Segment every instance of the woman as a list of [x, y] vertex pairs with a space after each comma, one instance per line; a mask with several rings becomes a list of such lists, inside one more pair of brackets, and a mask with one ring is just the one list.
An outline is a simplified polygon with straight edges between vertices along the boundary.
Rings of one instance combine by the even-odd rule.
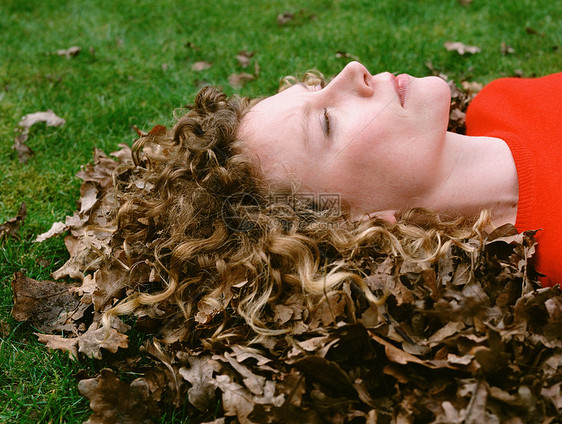
[[[492, 115], [479, 118], [485, 108], [487, 88], [469, 116], [469, 136], [446, 132], [450, 95], [448, 84], [436, 77], [416, 79], [406, 75], [379, 74], [372, 76], [360, 63], [352, 62], [324, 88], [320, 77], [310, 73], [303, 82], [262, 101], [230, 98], [210, 86], [200, 91], [190, 111], [181, 118], [171, 132], [158, 126], [134, 144], [135, 173], [122, 192], [123, 204], [118, 214], [119, 228], [115, 242], [123, 247], [134, 293], [111, 311], [115, 314], [126, 313], [142, 307], [176, 303], [187, 321], [207, 322], [234, 303], [239, 314], [257, 331], [268, 332], [262, 315], [272, 311], [272, 301], [291, 292], [325, 293], [338, 287], [343, 281], [352, 281], [372, 304], [382, 304], [386, 295], [365, 283], [370, 264], [387, 255], [395, 255], [423, 264], [433, 264], [452, 247], [470, 257], [479, 251], [468, 238], [478, 236], [486, 224], [486, 215], [479, 212], [489, 208], [494, 226], [516, 222], [520, 230], [544, 228], [540, 239], [538, 270], [548, 275], [543, 284], [553, 284], [562, 278], [562, 268], [554, 263], [560, 227], [547, 220], [521, 222], [517, 214], [530, 201], [522, 197], [527, 185], [508, 144], [513, 140], [500, 138], [487, 128], [472, 130], [475, 119], [497, 123]], [[521, 83], [527, 91], [553, 85], [533, 105], [560, 109], [561, 74], [537, 80], [537, 87], [528, 82]], [[554, 132], [555, 113], [544, 133]], [[551, 194], [559, 203], [562, 195], [559, 189]], [[552, 177], [562, 184], [560, 173]], [[439, 216], [449, 216], [451, 221], [443, 221]]]
[[562, 280], [562, 271], [557, 253], [562, 237], [562, 174], [562, 151], [560, 121], [562, 117], [562, 74], [531, 80], [506, 79], [495, 82], [483, 90], [469, 109], [467, 119], [468, 136], [447, 132], [450, 92], [447, 83], [438, 77], [414, 78], [403, 74], [396, 77], [388, 72], [372, 76], [363, 65], [352, 61], [325, 87], [299, 84], [261, 102], [251, 109], [241, 122], [239, 132], [243, 147], [259, 166], [261, 175], [275, 187], [291, 181], [307, 193], [338, 193], [347, 204], [353, 217], [376, 216], [396, 223], [396, 216], [413, 207], [424, 207], [449, 216], [475, 217], [484, 209], [491, 210], [493, 225], [515, 224], [520, 231], [538, 229], [539, 250], [536, 268], [546, 275], [542, 282], [550, 286]]

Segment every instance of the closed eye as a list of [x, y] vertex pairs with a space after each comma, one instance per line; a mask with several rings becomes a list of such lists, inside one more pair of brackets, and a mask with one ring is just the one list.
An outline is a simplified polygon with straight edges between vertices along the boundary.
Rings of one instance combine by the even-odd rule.
[[328, 136], [330, 135], [331, 125], [330, 113], [329, 112], [325, 107], [324, 110], [324, 130], [326, 135]]

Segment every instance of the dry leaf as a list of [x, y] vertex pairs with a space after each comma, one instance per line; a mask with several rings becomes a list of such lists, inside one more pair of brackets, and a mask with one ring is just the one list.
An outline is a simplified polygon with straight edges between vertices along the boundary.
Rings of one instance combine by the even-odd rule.
[[464, 55], [466, 53], [474, 54], [479, 52], [481, 51], [479, 47], [466, 45], [460, 42], [456, 42], [448, 41], [444, 43], [444, 46], [447, 50], [452, 51], [457, 51], [460, 55]]
[[159, 408], [157, 403], [152, 399], [149, 386], [145, 380], [140, 378], [133, 381], [130, 385], [118, 379], [112, 369], [101, 369], [100, 375], [95, 378], [81, 380], [78, 384], [78, 389], [83, 396], [89, 399], [91, 408], [93, 412], [86, 424], [116, 424], [120, 423], [139, 424], [151, 423], [159, 416]]
[[144, 137], [148, 135], [148, 133], [144, 131], [139, 129], [137, 126], [138, 125], [133, 124], [133, 129], [137, 134], [139, 138]]
[[47, 334], [35, 333], [38, 337], [38, 342], [45, 343], [48, 348], [55, 350], [59, 350], [70, 353], [68, 354], [73, 360], [78, 358], [78, 338], [67, 338], [57, 335], [51, 335]]
[[123, 298], [126, 285], [126, 274], [122, 268], [110, 268], [108, 265], [95, 271], [93, 278], [94, 284], [96, 288], [92, 295], [92, 299], [96, 310], [101, 311], [105, 310], [106, 305], [111, 305], [114, 299], [119, 299]]
[[539, 32], [535, 29], [531, 27], [526, 27], [525, 30], [528, 33], [526, 34], [534, 35], [538, 35], [542, 37], [546, 36], [544, 34], [544, 33]]
[[55, 236], [57, 236], [61, 234], [67, 230], [68, 229], [67, 225], [61, 222], [54, 222], [51, 227], [48, 231], [37, 236], [34, 242], [39, 243], [44, 241]]
[[222, 400], [225, 416], [235, 416], [241, 424], [248, 424], [253, 423], [248, 418], [254, 407], [252, 396], [244, 387], [234, 382], [232, 382], [230, 377], [226, 375], [218, 375], [216, 378], [216, 386], [222, 390]]
[[[102, 359], [102, 348], [114, 353], [120, 348], [124, 349], [128, 347], [128, 337], [121, 332], [114, 328], [104, 329], [106, 328], [98, 328], [98, 322], [93, 322], [85, 333], [77, 337], [64, 337], [57, 335], [52, 335], [39, 333], [35, 333], [38, 337], [39, 341], [47, 344], [47, 348], [58, 349], [69, 352], [72, 357], [77, 358], [78, 352], [82, 353], [91, 358]], [[124, 324], [120, 320], [117, 322], [113, 321], [113, 325], [121, 325], [120, 331], [126, 331], [129, 327]]]
[[356, 61], [360, 61], [359, 57], [356, 55], [343, 51], [337, 51], [336, 53], [336, 57], [339, 58], [344, 58], [351, 59]]
[[239, 89], [245, 86], [247, 82], [252, 81], [259, 77], [260, 71], [260, 67], [257, 60], [254, 63], [254, 73], [253, 75], [246, 72], [241, 72], [237, 74], [231, 74], [228, 78], [228, 83], [233, 87], [231, 88]]
[[250, 63], [250, 59], [255, 55], [255, 51], [249, 52], [245, 50], [241, 51], [240, 50], [236, 56], [236, 58], [239, 64], [242, 68], [246, 68], [249, 64]]
[[46, 122], [46, 126], [60, 126], [64, 125], [66, 121], [53, 113], [52, 109], [45, 112], [37, 112], [26, 115], [21, 119], [16, 130], [19, 134], [15, 138], [14, 145], [11, 147], [17, 151], [20, 163], [25, 163], [34, 152], [24, 143], [28, 140], [30, 127], [39, 122]]
[[28, 138], [28, 134], [27, 133], [21, 134], [15, 137], [15, 140], [12, 149], [16, 150], [17, 156], [18, 154], [18, 159], [21, 164], [26, 163], [29, 159], [34, 153], [30, 147], [25, 144], [25, 142]]
[[296, 16], [292, 13], [288, 12], [284, 12], [277, 15], [277, 24], [281, 26], [285, 25], [288, 23], [293, 21], [295, 17]]
[[464, 90], [470, 94], [473, 95], [477, 94], [483, 87], [483, 83], [474, 82], [462, 81], [461, 85]]
[[38, 281], [27, 277], [23, 274], [19, 272], [15, 274], [11, 284], [14, 296], [14, 305], [12, 309], [12, 316], [17, 321], [31, 321], [39, 331], [52, 333], [60, 322], [65, 322], [70, 319], [73, 313], [77, 310], [80, 305], [80, 301], [79, 297], [69, 291], [72, 286], [49, 281]]
[[199, 61], [194, 63], [193, 63], [191, 67], [192, 70], [198, 72], [205, 70], [206, 70], [212, 67], [212, 63], [211, 62], [203, 61]]
[[114, 353], [120, 348], [124, 349], [128, 347], [128, 337], [114, 328], [106, 329], [102, 327], [98, 329], [98, 324], [95, 322], [90, 325], [87, 332], [80, 336], [78, 339], [79, 352], [83, 353], [88, 357], [99, 359], [102, 359], [102, 355], [101, 350], [102, 348]]
[[71, 293], [77, 293], [81, 298], [81, 302], [87, 304], [93, 304], [93, 295], [97, 288], [96, 283], [92, 275], [86, 275], [82, 281], [82, 285], [78, 287], [72, 287], [70, 290]]
[[286, 11], [277, 15], [277, 23], [279, 26], [290, 25], [299, 25], [311, 20], [315, 20], [317, 17], [317, 15], [309, 12], [304, 9], [301, 9], [295, 13], [290, 12]]
[[213, 404], [215, 397], [215, 393], [216, 386], [213, 380], [214, 367], [209, 362], [209, 357], [198, 358], [190, 356], [189, 359], [190, 368], [182, 367], [179, 371], [180, 375], [192, 385], [188, 391], [188, 398], [190, 403], [201, 411], [206, 411]]
[[[443, 422], [556, 422], [562, 404], [559, 377], [562, 371], [562, 305], [560, 288], [540, 288], [529, 260], [534, 252], [533, 232], [518, 234], [514, 226], [504, 226], [487, 235], [465, 241], [476, 249], [479, 258], [453, 247], [437, 262], [420, 263], [392, 255], [370, 254], [369, 246], [348, 264], [365, 276], [365, 283], [376, 293], [387, 291], [385, 303], [374, 308], [349, 284], [325, 295], [304, 295], [300, 289], [287, 283], [260, 317], [269, 329], [291, 329], [289, 333], [256, 335], [236, 312], [248, 280], [244, 273], [231, 275], [214, 302], [197, 301], [191, 318], [186, 319], [173, 301], [135, 309], [137, 330], [157, 334], [160, 343], [152, 342], [143, 350], [144, 360], [139, 362], [137, 353], [123, 351], [128, 372], [143, 375], [132, 384], [121, 383], [109, 374], [89, 381], [95, 388], [84, 392], [93, 401], [91, 422], [110, 421], [121, 411], [125, 421], [135, 413], [130, 400], [122, 401], [111, 397], [129, 399], [138, 388], [137, 398], [158, 406], [179, 407], [195, 422], [304, 422], [308, 423]], [[138, 178], [138, 169], [121, 165], [131, 163], [130, 151], [126, 147], [114, 155], [120, 163], [97, 151], [95, 163], [82, 170], [85, 197], [79, 212], [64, 221], [71, 231], [65, 242], [73, 260], [68, 266], [83, 283], [71, 290], [93, 314], [75, 313], [80, 325], [75, 338], [42, 335], [38, 338], [54, 348], [101, 357], [102, 349], [127, 349], [127, 327], [115, 320], [109, 333], [100, 327], [101, 311], [128, 294], [124, 281], [142, 281], [156, 291], [163, 287], [166, 276], [158, 274], [152, 257], [136, 262], [132, 276], [127, 273], [128, 261], [118, 234], [97, 230], [111, 225], [110, 219], [119, 205], [119, 187], [153, 189]], [[453, 109], [460, 119], [477, 84], [460, 81], [458, 86], [450, 81]]]
[[0, 225], [0, 243], [1, 243], [9, 238], [18, 238], [18, 232], [25, 219], [27, 215], [26, 203], [24, 201], [20, 206], [17, 216], [8, 220], [4, 223]]
[[501, 42], [501, 50], [502, 54], [506, 55], [514, 53], [515, 51], [512, 47], [508, 45], [504, 42]]
[[242, 88], [246, 83], [255, 79], [256, 78], [254, 75], [247, 73], [243, 72], [241, 73], [234, 73], [230, 75], [228, 79], [230, 84], [233, 88], [238, 89]]
[[73, 46], [67, 49], [60, 49], [56, 51], [56, 54], [60, 56], [64, 56], [68, 59], [75, 57], [80, 53], [81, 49], [81, 48], [77, 46]]

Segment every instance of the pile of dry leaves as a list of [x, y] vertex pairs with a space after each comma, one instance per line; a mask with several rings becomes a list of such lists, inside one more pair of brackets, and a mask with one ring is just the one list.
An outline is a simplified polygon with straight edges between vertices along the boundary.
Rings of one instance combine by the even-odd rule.
[[[102, 359], [111, 365], [96, 376], [80, 375], [79, 390], [89, 401], [93, 413], [88, 423], [146, 423], [157, 421], [163, 408], [181, 407], [190, 414], [190, 422], [289, 423], [501, 423], [556, 423], [562, 409], [562, 299], [559, 287], [541, 288], [527, 260], [534, 254], [533, 233], [518, 234], [512, 226], [503, 226], [487, 236], [476, 262], [456, 248], [436, 263], [413, 263], [396, 256], [380, 257], [359, 265], [370, 273], [366, 281], [374, 292], [391, 290], [383, 307], [371, 306], [353, 286], [345, 283], [339, 291], [314, 299], [304, 299], [301, 292], [286, 292], [263, 316], [272, 328], [295, 328], [290, 334], [257, 336], [234, 311], [238, 296], [236, 284], [224, 290], [223, 303], [227, 312], [199, 310], [194, 331], [188, 333], [180, 314], [161, 304], [160, 319], [140, 308], [135, 314], [134, 327], [149, 340], [140, 351], [128, 347], [130, 326], [114, 317], [109, 333], [100, 326], [102, 313], [129, 293], [123, 249], [110, 243], [114, 233], [112, 219], [120, 202], [119, 182], [135, 182], [135, 172], [130, 170], [131, 152], [126, 145], [112, 159], [97, 149], [92, 163], [77, 174], [83, 180], [78, 212], [37, 238], [38, 242], [67, 231], [65, 241], [71, 259], [52, 275], [55, 280], [72, 279], [76, 284], [33, 280], [17, 273], [12, 284], [15, 298], [13, 317], [31, 322], [40, 329], [39, 339], [51, 348], [63, 350], [78, 358], [82, 355]], [[125, 353], [115, 360], [117, 350]]]

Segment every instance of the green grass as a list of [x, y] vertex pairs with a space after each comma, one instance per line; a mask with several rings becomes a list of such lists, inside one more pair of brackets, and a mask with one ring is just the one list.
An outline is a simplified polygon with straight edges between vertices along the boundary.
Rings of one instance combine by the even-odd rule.
[[[0, 340], [0, 422], [83, 422], [89, 414], [87, 402], [79, 396], [73, 374], [80, 368], [92, 366], [88, 361], [73, 364], [64, 354], [49, 352], [37, 343], [29, 325], [15, 323], [10, 316], [12, 301], [10, 282], [13, 272], [24, 269], [29, 277], [44, 279], [67, 259], [61, 238], [38, 245], [31, 242], [37, 234], [47, 230], [52, 223], [75, 211], [79, 182], [74, 176], [82, 164], [90, 162], [94, 146], [110, 152], [121, 142], [131, 143], [135, 136], [132, 125], [147, 129], [158, 123], [171, 124], [173, 109], [190, 102], [201, 84], [209, 83], [221, 86], [229, 93], [237, 91], [228, 85], [229, 74], [243, 71], [234, 57], [239, 50], [254, 51], [260, 66], [260, 77], [237, 92], [251, 96], [273, 94], [281, 77], [314, 68], [331, 77], [350, 60], [335, 56], [339, 50], [359, 58], [374, 73], [386, 70], [422, 76], [430, 73], [425, 63], [430, 60], [435, 68], [455, 79], [465, 78], [485, 83], [495, 78], [514, 75], [539, 76], [562, 70], [562, 3], [550, 0], [476, 0], [467, 7], [454, 0], [370, 0], [218, 1], [198, 0], [134, 1], [2, 0], [0, 7], [0, 223], [16, 215], [20, 202], [27, 202], [28, 215], [19, 238], [0, 247], [0, 319], [8, 334]], [[28, 144], [36, 154], [22, 166], [11, 148], [15, 127], [24, 114], [51, 108], [68, 122], [61, 128], [33, 126]], [[445, 50], [442, 44], [450, 39], [481, 47], [480, 54], [461, 56]], [[71, 60], [52, 53], [74, 45], [82, 47], [81, 53]], [[295, 12], [295, 21], [279, 27], [275, 17], [284, 11]], [[191, 65], [198, 60], [212, 61], [212, 68], [201, 72], [191, 71]], [[187, 420], [181, 413], [169, 412], [164, 422]], [[501, 54], [502, 41], [516, 50], [508, 56]], [[539, 34], [530, 34], [525, 28], [532, 28]]]

